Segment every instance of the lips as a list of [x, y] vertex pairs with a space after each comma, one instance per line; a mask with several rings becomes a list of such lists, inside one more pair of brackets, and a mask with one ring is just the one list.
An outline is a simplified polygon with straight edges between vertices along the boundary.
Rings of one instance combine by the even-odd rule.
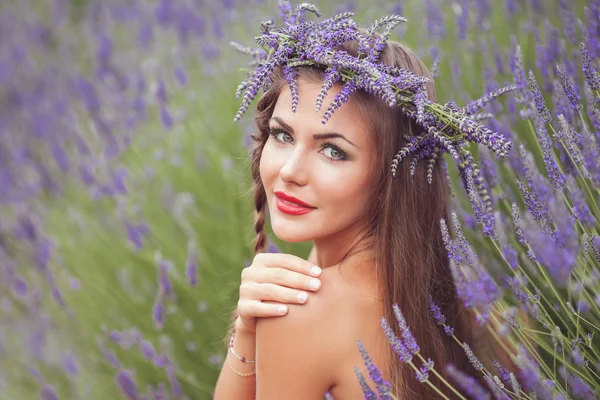
[[276, 198], [276, 205], [279, 210], [284, 213], [292, 215], [301, 215], [309, 213], [316, 209], [316, 208], [298, 199], [288, 195], [282, 192], [275, 192]]
[[300, 207], [311, 208], [313, 209], [317, 207], [315, 207], [299, 199], [280, 191], [277, 191], [273, 193], [279, 198], [289, 203], [294, 203], [290, 205], [302, 206]]

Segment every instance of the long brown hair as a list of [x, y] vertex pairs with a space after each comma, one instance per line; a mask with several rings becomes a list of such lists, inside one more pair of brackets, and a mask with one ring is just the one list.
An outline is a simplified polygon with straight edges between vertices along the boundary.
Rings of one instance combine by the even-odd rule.
[[[480, 373], [473, 368], [460, 345], [435, 324], [428, 311], [428, 294], [439, 305], [449, 325], [455, 328], [455, 336], [477, 350], [492, 347], [482, 329], [476, 329], [472, 312], [464, 307], [457, 295], [440, 230], [440, 219], [448, 217], [447, 185], [441, 157], [435, 163], [432, 184], [427, 183], [425, 162], [418, 163], [414, 176], [410, 177], [409, 166], [412, 156], [405, 158], [400, 165], [396, 177], [391, 177], [390, 164], [397, 151], [407, 143], [403, 135], [419, 135], [423, 129], [404, 115], [399, 108], [390, 108], [383, 100], [360, 90], [352, 95], [351, 101], [366, 120], [375, 144], [377, 158], [374, 172], [376, 183], [365, 219], [366, 235], [373, 241], [378, 284], [383, 301], [383, 315], [399, 337], [400, 333], [393, 312], [392, 304], [399, 305], [421, 349], [422, 356], [433, 359], [437, 371], [448, 381], [443, 366], [450, 362], [466, 373], [483, 381]], [[279, 67], [272, 75], [273, 83], [258, 102], [256, 117], [258, 132], [252, 136], [254, 143], [251, 159], [255, 213], [255, 253], [264, 252], [266, 244], [265, 223], [267, 198], [259, 173], [259, 168], [262, 151], [268, 137], [268, 124], [281, 90], [287, 83]], [[390, 363], [387, 367], [394, 395], [401, 399], [431, 399], [438, 395], [425, 384], [418, 382], [411, 367], [401, 362], [395, 357], [389, 357]], [[385, 64], [409, 70], [431, 79], [430, 73], [419, 58], [408, 48], [401, 43], [389, 41], [378, 59]], [[324, 69], [302, 65], [297, 68], [297, 76], [313, 82], [322, 82]], [[358, 44], [352, 40], [339, 47], [353, 56], [357, 56]], [[450, 398], [455, 396], [430, 372], [430, 381]], [[436, 101], [436, 95], [433, 80], [427, 87], [429, 99]], [[390, 344], [388, 354], [394, 354]]]

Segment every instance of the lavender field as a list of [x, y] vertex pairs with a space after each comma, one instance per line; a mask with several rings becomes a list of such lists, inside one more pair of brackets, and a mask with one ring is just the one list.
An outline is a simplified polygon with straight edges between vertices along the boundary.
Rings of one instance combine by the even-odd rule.
[[[0, 399], [210, 399], [227, 350], [222, 340], [237, 300], [241, 272], [254, 256], [248, 149], [254, 122], [250, 112], [238, 124], [232, 121], [241, 101], [234, 96], [239, 83], [246, 78], [247, 59], [230, 45], [230, 40], [254, 48], [261, 21], [278, 18], [277, 0], [134, 0], [8, 0], [0, 3]], [[457, 266], [475, 273], [455, 276], [459, 295], [478, 313], [481, 325], [502, 314], [506, 319], [499, 333], [514, 346], [513, 356], [520, 366], [519, 384], [501, 367], [479, 371], [489, 378], [489, 388], [475, 388], [463, 377], [451, 382], [465, 398], [503, 398], [594, 399], [600, 392], [600, 10], [600, 1], [538, 0], [428, 0], [313, 2], [326, 16], [353, 10], [356, 21], [367, 26], [385, 14], [399, 14], [409, 19], [391, 37], [410, 46], [435, 73], [438, 103], [452, 102], [513, 142], [509, 156], [499, 159], [481, 144], [470, 149], [482, 167], [466, 179], [450, 162], [454, 238], [444, 232], [448, 253]], [[280, 243], [272, 234], [269, 249], [307, 256], [310, 244]], [[515, 86], [497, 100], [488, 94], [506, 86]], [[462, 189], [461, 179], [471, 180], [469, 192]]]

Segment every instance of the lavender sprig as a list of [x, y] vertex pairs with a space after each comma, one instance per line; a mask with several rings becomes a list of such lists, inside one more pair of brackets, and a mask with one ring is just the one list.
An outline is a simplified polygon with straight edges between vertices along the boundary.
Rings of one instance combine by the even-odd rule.
[[369, 375], [371, 379], [375, 384], [377, 389], [380, 396], [379, 399], [392, 399], [388, 395], [392, 388], [391, 384], [382, 377], [381, 372], [375, 365], [368, 354], [364, 346], [360, 340], [357, 340], [357, 346], [367, 368]]

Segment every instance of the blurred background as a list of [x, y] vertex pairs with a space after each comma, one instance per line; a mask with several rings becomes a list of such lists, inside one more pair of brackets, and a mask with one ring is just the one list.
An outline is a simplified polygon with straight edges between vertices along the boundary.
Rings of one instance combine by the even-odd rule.
[[[231, 40], [253, 48], [260, 21], [280, 18], [276, 0], [4, 0], [0, 5], [0, 399], [128, 399], [115, 378], [121, 370], [134, 381], [138, 392], [166, 399], [209, 399], [227, 351], [223, 341], [230, 313], [237, 303], [240, 273], [252, 258], [252, 203], [248, 165], [249, 135], [254, 129], [251, 111], [238, 123], [231, 122], [240, 102], [234, 95], [237, 84], [244, 79], [248, 58], [228, 45]], [[572, 72], [579, 66], [578, 46], [593, 16], [587, 1], [553, 0], [409, 0], [401, 1], [313, 1], [326, 17], [338, 12], [355, 11], [355, 20], [365, 27], [387, 13], [401, 14], [408, 19], [391, 37], [409, 46], [430, 66], [439, 55], [436, 84], [439, 103], [454, 100], [460, 107], [492, 90], [513, 82], [510, 65], [515, 43], [522, 47], [525, 69], [535, 69], [541, 89], [552, 99], [556, 91], [551, 67], [559, 62]], [[494, 127], [511, 137], [520, 137], [514, 98], [509, 97], [486, 110], [495, 114]], [[307, 257], [310, 244], [286, 245], [272, 236], [269, 251], [283, 251]]]

